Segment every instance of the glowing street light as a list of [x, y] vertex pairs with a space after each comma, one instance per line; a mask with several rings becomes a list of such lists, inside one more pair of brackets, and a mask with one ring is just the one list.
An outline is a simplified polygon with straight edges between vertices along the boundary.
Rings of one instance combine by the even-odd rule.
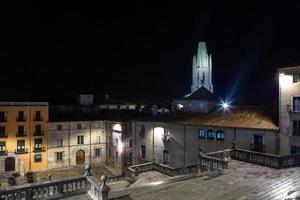
[[230, 107], [230, 102], [224, 101], [222, 99], [220, 106], [222, 107], [220, 108], [224, 110], [222, 111], [229, 111], [229, 110], [231, 106]]

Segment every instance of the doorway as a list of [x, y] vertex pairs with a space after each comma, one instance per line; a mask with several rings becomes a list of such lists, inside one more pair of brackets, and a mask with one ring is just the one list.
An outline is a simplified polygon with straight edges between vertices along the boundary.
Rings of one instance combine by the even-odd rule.
[[82, 150], [78, 150], [76, 154], [76, 165], [81, 165], [85, 163], [85, 152]]
[[262, 152], [264, 151], [263, 146], [264, 146], [263, 143], [263, 136], [261, 135], [254, 135], [254, 145], [253, 150], [258, 152]]
[[15, 158], [11, 157], [7, 157], [5, 160], [5, 171], [15, 171]]

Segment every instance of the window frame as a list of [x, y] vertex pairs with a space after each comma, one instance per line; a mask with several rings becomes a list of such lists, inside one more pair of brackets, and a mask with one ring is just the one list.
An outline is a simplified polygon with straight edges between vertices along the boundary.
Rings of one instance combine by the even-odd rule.
[[[42, 154], [35, 154], [34, 157], [34, 162], [37, 163], [42, 162]], [[40, 159], [37, 160], [37, 156], [38, 158], [40, 155]]]
[[[205, 139], [206, 137], [206, 133], [205, 129], [198, 129], [198, 138], [201, 139]], [[202, 132], [203, 134], [204, 135], [201, 134]]]
[[77, 144], [79, 145], [83, 145], [84, 143], [84, 135], [77, 135]]
[[[221, 130], [217, 130], [216, 133], [216, 140], [223, 141], [224, 141], [225, 137], [225, 132]], [[219, 134], [221, 136], [222, 134], [223, 137], [219, 137]]]
[[206, 131], [207, 139], [211, 140], [215, 140], [216, 138], [216, 132], [214, 130], [210, 129]]

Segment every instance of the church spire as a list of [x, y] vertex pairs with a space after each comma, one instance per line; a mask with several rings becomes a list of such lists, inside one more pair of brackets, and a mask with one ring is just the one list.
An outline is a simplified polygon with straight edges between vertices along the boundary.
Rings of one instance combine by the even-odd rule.
[[198, 46], [197, 54], [193, 56], [193, 64], [192, 68], [193, 72], [193, 80], [191, 88], [191, 93], [192, 93], [201, 87], [204, 87], [212, 93], [213, 93], [212, 76], [212, 59], [211, 55], [208, 54], [206, 44], [205, 42], [200, 42], [199, 41]]

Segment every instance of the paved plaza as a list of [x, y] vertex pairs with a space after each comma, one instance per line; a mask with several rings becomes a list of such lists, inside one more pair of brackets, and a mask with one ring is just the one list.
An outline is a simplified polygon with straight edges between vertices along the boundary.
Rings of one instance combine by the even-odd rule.
[[[149, 200], [180, 200], [184, 199], [197, 200], [201, 199], [210, 200], [220, 199], [224, 200], [239, 199], [237, 200], [252, 199], [284, 199], [299, 196], [300, 186], [300, 169], [298, 168], [283, 169], [279, 170], [269, 168], [247, 163], [231, 160], [228, 174], [222, 175], [214, 174], [207, 176], [200, 177], [179, 181], [165, 183], [167, 179], [152, 185], [148, 183], [145, 187], [142, 183], [133, 185], [123, 191], [124, 197], [120, 199]], [[109, 196], [113, 197], [117, 193], [121, 194], [118, 192], [111, 191]]]

